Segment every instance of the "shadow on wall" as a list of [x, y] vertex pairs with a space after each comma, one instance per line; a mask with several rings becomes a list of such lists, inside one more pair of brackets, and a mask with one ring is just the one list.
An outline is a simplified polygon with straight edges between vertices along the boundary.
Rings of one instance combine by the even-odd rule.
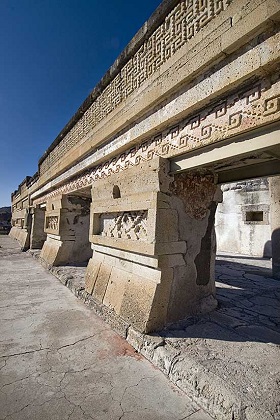
[[273, 273], [273, 277], [280, 280], [280, 228], [278, 228], [273, 231], [271, 238], [272, 248], [272, 259]]
[[[189, 338], [199, 338], [237, 342], [268, 342], [276, 344], [280, 344], [280, 331], [279, 327], [280, 313], [280, 282], [272, 278], [272, 273], [271, 268], [258, 266], [256, 260], [256, 266], [252, 265], [228, 261], [224, 255], [216, 263], [216, 295], [219, 305], [217, 310], [207, 315], [190, 317], [163, 330], [159, 333], [166, 337]], [[248, 258], [261, 261], [261, 258], [252, 258], [243, 256], [244, 259]], [[270, 261], [265, 260], [266, 265], [270, 265]]]
[[271, 258], [272, 256], [272, 245], [271, 240], [267, 241], [266, 242], [263, 249], [263, 258]]
[[276, 229], [275, 229], [272, 234], [272, 252], [276, 252], [280, 250], [280, 228]]

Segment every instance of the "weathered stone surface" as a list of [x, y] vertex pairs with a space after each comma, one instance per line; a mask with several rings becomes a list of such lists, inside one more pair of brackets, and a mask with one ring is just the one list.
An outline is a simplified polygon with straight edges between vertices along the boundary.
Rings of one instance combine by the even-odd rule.
[[[280, 299], [279, 282], [271, 278], [271, 262], [263, 259], [238, 258], [238, 256], [219, 256], [216, 267], [217, 289], [219, 309], [208, 316], [194, 316], [171, 325], [159, 334], [141, 334], [131, 326], [125, 324], [121, 327], [113, 313], [102, 309], [102, 305], [93, 304], [92, 308], [125, 336], [130, 343], [149, 360], [156, 364], [168, 374], [170, 379], [202, 405], [218, 420], [233, 420], [278, 419], [277, 407], [279, 400], [279, 347], [278, 343], [279, 303], [275, 305], [275, 298]], [[263, 316], [262, 311], [262, 302], [266, 302], [266, 306], [271, 308], [271, 315]], [[56, 269], [68, 272], [69, 266]], [[82, 276], [79, 283], [83, 283]], [[258, 274], [249, 274], [253, 271]], [[256, 335], [257, 330], [260, 334]]]
[[[90, 292], [98, 305], [104, 305], [124, 322], [132, 323], [144, 333], [190, 316], [215, 309], [214, 261], [216, 245], [214, 227], [216, 205], [222, 199], [217, 183], [262, 176], [279, 175], [280, 67], [279, 36], [280, 4], [275, 0], [239, 0], [197, 3], [175, 0], [166, 0], [140, 31], [39, 161], [39, 171], [32, 177], [26, 178], [13, 195], [13, 228], [11, 234], [20, 240], [24, 249], [30, 244], [30, 233], [36, 238], [35, 223], [32, 231], [30, 215], [36, 206], [46, 207], [45, 230], [47, 237], [42, 248], [41, 259], [45, 265], [78, 264], [87, 262], [85, 293]], [[176, 165], [182, 159], [185, 166]]]
[[44, 230], [45, 214], [45, 209], [37, 207], [35, 207], [32, 211], [32, 220], [30, 238], [30, 248], [33, 249], [40, 249], [42, 248], [47, 236]]
[[192, 419], [192, 415], [196, 413], [202, 414], [201, 419], [212, 420], [197, 404], [192, 402], [184, 393], [170, 384], [165, 376], [112, 330], [109, 326], [79, 301], [52, 276], [26, 253], [20, 253], [20, 247], [8, 237], [0, 236], [0, 281], [1, 285], [0, 308], [1, 323], [0, 364], [1, 373], [0, 378], [0, 418], [23, 420], [66, 420], [70, 419], [81, 420], [96, 419], [101, 420], [117, 420], [121, 418], [125, 420], [171, 420]]
[[246, 255], [252, 255], [262, 257], [271, 257], [271, 238], [270, 215], [270, 199], [269, 182], [267, 178], [262, 179], [257, 179], [222, 185], [224, 198], [223, 203], [218, 204], [216, 219], [217, 250], [232, 253]]
[[[214, 220], [216, 189], [213, 174], [201, 172], [189, 175], [169, 177], [168, 172], [168, 162], [161, 159], [151, 161], [130, 170], [129, 174], [111, 175], [110, 180], [93, 187], [92, 196], [90, 238], [94, 252], [87, 269], [86, 278], [86, 290], [136, 328], [144, 332], [151, 331], [194, 313], [206, 312], [215, 308], [215, 292], [213, 272], [215, 249], [215, 239], [213, 231]], [[142, 260], [137, 257], [140, 253], [157, 260], [157, 267], [151, 267], [141, 264]], [[139, 198], [149, 198], [140, 202], [137, 192], [139, 175], [144, 173], [145, 183]], [[135, 262], [132, 254], [129, 255], [128, 249], [137, 255]], [[162, 202], [166, 203], [166, 208], [158, 208]], [[113, 248], [115, 255], [110, 255], [109, 247]], [[118, 186], [118, 195], [114, 197], [114, 192]], [[101, 242], [108, 247], [103, 251]]]
[[90, 202], [88, 198], [81, 197], [74, 195], [67, 195], [48, 202], [45, 217], [45, 231], [47, 234], [47, 238], [43, 246], [40, 257], [46, 264], [53, 265], [60, 265], [68, 262], [75, 263], [87, 262], [92, 254], [90, 243], [88, 239], [89, 233], [89, 220]]
[[280, 177], [270, 178], [271, 209], [271, 226], [272, 234], [271, 238], [272, 250], [272, 256], [273, 264], [272, 262], [273, 274], [274, 278], [280, 279], [280, 184]]

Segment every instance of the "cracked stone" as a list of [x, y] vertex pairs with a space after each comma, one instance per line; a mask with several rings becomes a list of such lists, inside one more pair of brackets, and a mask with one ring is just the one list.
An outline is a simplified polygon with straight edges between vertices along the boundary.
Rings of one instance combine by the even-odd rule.
[[[0, 324], [1, 341], [0, 354], [0, 387], [0, 420], [122, 420], [179, 420], [201, 409], [181, 391], [174, 387], [162, 373], [152, 365], [79, 300], [52, 275], [44, 270], [29, 254], [7, 254], [7, 260], [0, 259], [0, 305], [7, 311], [6, 322]], [[10, 237], [0, 238], [1, 246], [6, 241], [11, 242]]]

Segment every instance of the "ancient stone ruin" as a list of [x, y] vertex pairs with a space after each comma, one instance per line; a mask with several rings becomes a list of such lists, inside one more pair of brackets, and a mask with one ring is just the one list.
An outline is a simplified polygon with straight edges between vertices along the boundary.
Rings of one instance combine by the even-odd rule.
[[269, 220], [274, 278], [280, 277], [280, 114], [280, 35], [279, 31], [280, 3], [276, 0], [165, 0], [135, 36], [41, 158], [35, 175], [26, 178], [12, 195], [12, 229], [10, 235], [20, 242], [22, 249], [41, 249], [40, 258], [46, 265], [87, 264], [85, 290], [121, 318], [142, 332], [150, 332], [192, 314], [204, 313], [216, 308], [214, 268], [216, 245], [214, 224], [217, 204], [223, 201], [221, 184], [241, 182], [248, 179], [268, 177], [269, 202], [260, 210], [254, 203], [244, 204], [243, 216], [247, 222]]

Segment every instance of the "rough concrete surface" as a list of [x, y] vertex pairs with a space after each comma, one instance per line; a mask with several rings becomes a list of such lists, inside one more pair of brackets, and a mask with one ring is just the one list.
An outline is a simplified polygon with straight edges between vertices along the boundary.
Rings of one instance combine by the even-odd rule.
[[0, 307], [0, 420], [7, 420], [86, 420], [90, 419], [99, 420], [154, 420], [158, 419], [175, 420], [211, 420], [209, 416], [176, 387], [170, 383], [160, 370], [154, 367], [101, 319], [78, 300], [36, 261], [28, 253], [21, 253], [18, 244], [6, 236], [0, 236], [0, 280], [1, 284]]
[[222, 420], [280, 420], [280, 370], [279, 366], [280, 354], [280, 331], [279, 327], [280, 317], [280, 282], [271, 278], [271, 261], [261, 258], [221, 254], [217, 257], [216, 268], [216, 277], [217, 297], [219, 305], [217, 310], [208, 315], [192, 317], [173, 325], [156, 334], [145, 335], [137, 332], [125, 322], [117, 322], [113, 315], [103, 306], [97, 303], [84, 289], [84, 278], [85, 268], [70, 266], [52, 268], [53, 273], [74, 293], [122, 334], [135, 349], [163, 371], [171, 381], [183, 390], [217, 419]]

